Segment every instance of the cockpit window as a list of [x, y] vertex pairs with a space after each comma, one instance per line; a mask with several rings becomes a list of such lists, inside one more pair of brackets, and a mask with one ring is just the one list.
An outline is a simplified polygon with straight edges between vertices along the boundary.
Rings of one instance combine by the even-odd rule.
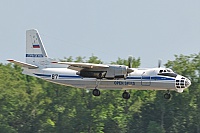
[[160, 73], [164, 73], [168, 72], [172, 73], [174, 72], [170, 69], [162, 69], [158, 72]]
[[169, 72], [174, 73], [171, 69], [167, 68], [166, 70]]
[[160, 75], [172, 77], [176, 77], [178, 75], [174, 73], [158, 73], [158, 75]]
[[176, 77], [178, 75], [176, 74], [172, 71], [173, 70], [166, 68], [168, 69], [163, 69], [159, 70], [158, 76], [159, 75], [167, 76], [172, 77]]

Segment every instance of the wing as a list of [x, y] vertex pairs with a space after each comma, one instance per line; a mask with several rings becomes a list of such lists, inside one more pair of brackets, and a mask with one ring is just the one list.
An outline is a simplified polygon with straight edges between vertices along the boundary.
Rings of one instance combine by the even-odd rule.
[[20, 66], [23, 67], [31, 69], [35, 69], [39, 67], [38, 66], [30, 64], [23, 62], [17, 61], [12, 59], [8, 59], [10, 60], [6, 60], [8, 61], [15, 64]]
[[83, 69], [87, 68], [88, 69], [98, 69], [105, 68], [109, 68], [109, 66], [108, 65], [100, 64], [87, 63], [83, 63], [71, 62], [53, 62], [51, 63], [63, 64], [68, 65], [68, 68], [73, 70], [80, 71]]

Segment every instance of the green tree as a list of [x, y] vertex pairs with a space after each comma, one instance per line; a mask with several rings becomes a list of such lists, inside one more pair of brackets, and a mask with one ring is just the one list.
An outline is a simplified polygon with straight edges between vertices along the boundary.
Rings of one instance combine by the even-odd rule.
[[129, 66], [129, 63], [131, 63], [130, 66], [134, 68], [136, 68], [140, 66], [140, 58], [137, 58], [137, 59], [131, 56], [129, 56], [128, 59], [124, 59], [118, 58], [119, 59], [115, 62], [112, 62], [112, 64], [124, 65]]
[[[100, 133], [106, 132], [129, 133], [135, 132], [146, 133], [157, 132], [176, 133], [183, 132], [187, 133], [194, 132], [200, 132], [200, 53], [187, 56], [181, 55], [176, 55], [174, 61], [168, 61], [166, 67], [172, 68], [175, 72], [190, 78], [192, 85], [181, 94], [175, 92], [171, 92], [174, 97], [170, 100], [165, 100], [162, 96], [164, 92], [160, 91], [147, 91], [133, 90], [129, 91], [131, 95], [131, 99], [125, 100], [121, 98], [122, 91], [112, 90], [101, 90], [101, 96], [97, 97], [93, 96], [92, 93], [85, 90], [72, 87], [68, 87], [55, 84], [39, 79], [21, 74], [22, 71], [20, 67], [9, 64], [0, 64], [0, 132], [5, 133], [11, 133], [26, 132], [33, 133], [37, 132], [42, 133], [61, 133], [70, 132], [91, 133], [95, 132]], [[103, 63], [97, 56], [92, 55], [88, 60], [83, 57], [71, 58], [73, 57], [65, 58], [61, 61], [87, 62], [92, 63]], [[123, 59], [119, 58], [114, 64], [127, 65], [131, 62], [133, 67], [138, 68], [141, 60], [130, 57], [127, 59]]]
[[88, 58], [90, 59], [86, 62], [90, 63], [101, 64], [103, 63], [100, 59], [99, 60], [97, 56], [92, 55], [92, 56]]
[[159, 124], [154, 121], [150, 121], [147, 128], [147, 133], [164, 133], [164, 131], [160, 126]]

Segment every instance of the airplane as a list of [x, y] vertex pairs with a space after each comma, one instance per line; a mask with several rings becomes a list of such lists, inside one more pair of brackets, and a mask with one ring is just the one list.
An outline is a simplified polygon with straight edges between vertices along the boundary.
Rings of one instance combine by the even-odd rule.
[[60, 62], [55, 60], [48, 57], [47, 53], [40, 37], [39, 32], [35, 29], [31, 29], [26, 31], [26, 52], [25, 56], [26, 58], [26, 62], [23, 62], [12, 59], [6, 60], [22, 67], [23, 71], [22, 73], [28, 75], [43, 79], [54, 83], [61, 84], [67, 86], [71, 86], [79, 88], [89, 89], [93, 89], [92, 93], [95, 96], [100, 96], [100, 89], [119, 90], [123, 90], [122, 96], [125, 100], [130, 98], [130, 93], [127, 91], [133, 89], [142, 90], [164, 90], [168, 91], [164, 95], [164, 99], [170, 99], [171, 97], [170, 91], [176, 91], [181, 93], [187, 88], [191, 85], [191, 81], [187, 78], [181, 75], [174, 73], [171, 69], [167, 68], [161, 68], [159, 63], [159, 67], [155, 68], [131, 68], [131, 66], [119, 65], [112, 65], [98, 64], [88, 63], [66, 62]]

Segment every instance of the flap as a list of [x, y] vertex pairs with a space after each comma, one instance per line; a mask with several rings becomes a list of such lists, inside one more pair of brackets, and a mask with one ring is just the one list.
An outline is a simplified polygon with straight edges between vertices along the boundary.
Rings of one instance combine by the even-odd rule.
[[74, 70], [79, 71], [85, 68], [92, 69], [104, 68], [108, 68], [109, 66], [108, 65], [100, 64], [87, 63], [83, 63], [71, 62], [53, 62], [51, 63], [64, 64], [69, 65], [69, 67], [67, 68]]

